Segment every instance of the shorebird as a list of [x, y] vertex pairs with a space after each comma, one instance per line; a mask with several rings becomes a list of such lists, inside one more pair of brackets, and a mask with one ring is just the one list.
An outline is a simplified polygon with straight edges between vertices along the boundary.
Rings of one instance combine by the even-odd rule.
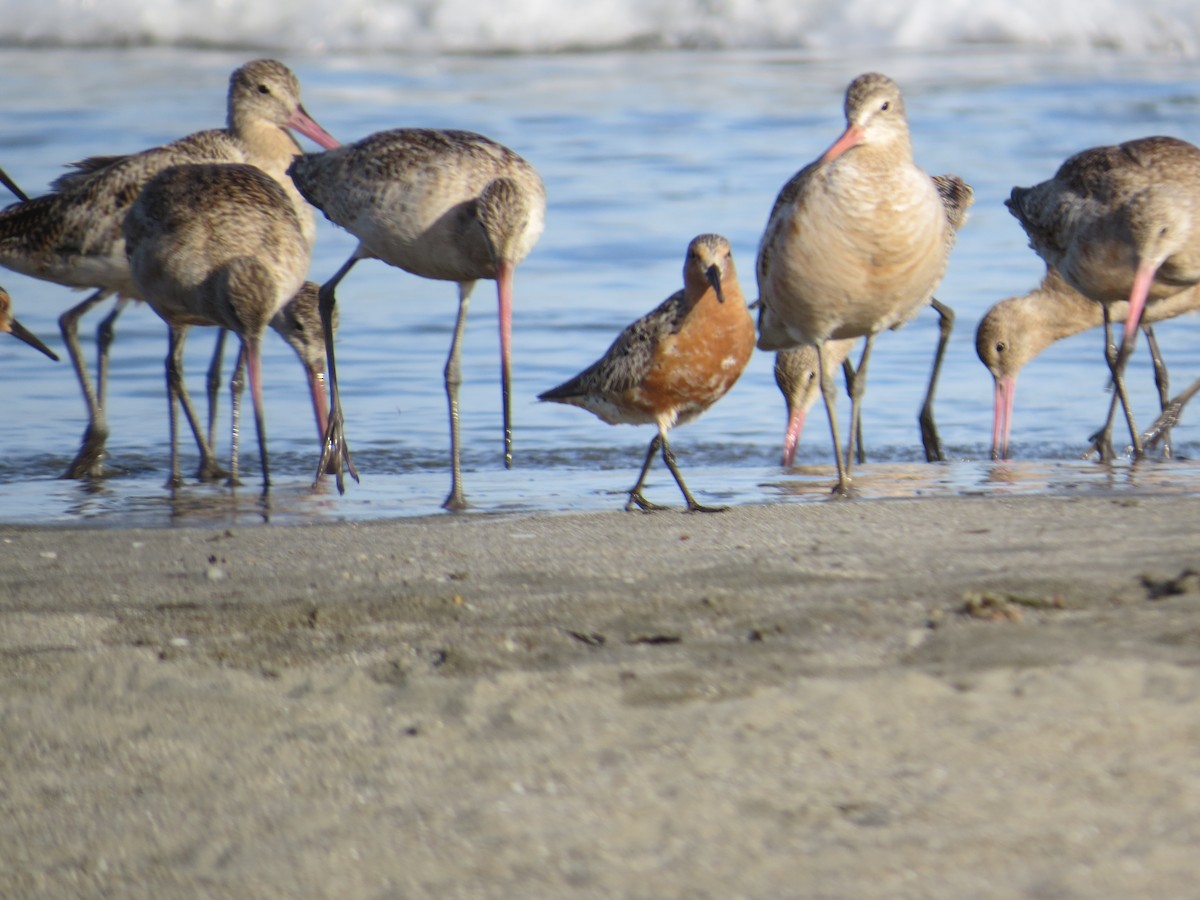
[[712, 512], [722, 508], [704, 507], [695, 500], [682, 478], [667, 439], [668, 429], [695, 419], [729, 391], [743, 371], [754, 349], [755, 336], [754, 324], [739, 285], [729, 243], [720, 235], [704, 234], [690, 241], [683, 269], [684, 288], [671, 295], [656, 308], [627, 327], [599, 360], [570, 380], [539, 395], [539, 399], [583, 407], [609, 424], [655, 424], [658, 432], [651, 441], [638, 479], [629, 494], [625, 509], [660, 510], [643, 496], [642, 488], [655, 454], [661, 449], [663, 459], [682, 492], [689, 511]]
[[[808, 414], [820, 394], [819, 363], [815, 346], [807, 345], [788, 350], [782, 350], [775, 353], [774, 378], [785, 400], [787, 420], [781, 464], [786, 467], [793, 467], [799, 442]], [[857, 339], [826, 342], [826, 360], [831, 367], [842, 366], [846, 372], [847, 384], [852, 380], [852, 367], [847, 358]], [[856, 436], [858, 460], [862, 461], [863, 450], [860, 436]]]
[[[864, 348], [851, 385], [851, 436], [858, 432], [869, 357], [877, 333], [901, 326], [931, 300], [972, 197], [971, 188], [955, 176], [931, 177], [913, 162], [911, 142], [902, 96], [896, 84], [884, 75], [869, 73], [857, 77], [847, 88], [844, 110], [848, 127], [823, 155], [791, 178], [777, 197], [759, 247], [757, 274], [761, 302], [758, 347], [778, 351], [811, 344], [817, 349], [822, 389], [828, 413], [838, 472], [837, 494], [850, 494], [849, 460], [843, 456], [838, 433], [832, 372], [835, 366], [825, 360], [826, 341], [865, 337]], [[949, 320], [944, 320], [934, 380], [948, 334]]]
[[[242, 345], [238, 364], [246, 366], [255, 414], [265, 495], [270, 483], [262, 402], [260, 349], [262, 337], [271, 320], [301, 289], [309, 263], [311, 246], [295, 203], [279, 182], [258, 167], [242, 164], [187, 164], [162, 170], [147, 183], [125, 217], [124, 227], [131, 272], [141, 296], [169, 326], [169, 351], [166, 364], [170, 423], [171, 463], [170, 487], [180, 485], [177, 445], [177, 399], [189, 408], [183, 377], [183, 348], [189, 326], [216, 325], [237, 333]], [[236, 450], [231, 459], [231, 483], [237, 484], [238, 460]]]
[[[318, 306], [318, 284], [307, 280], [294, 297], [274, 315], [269, 325], [294, 351], [304, 370], [309, 391], [319, 441], [323, 438], [327, 425], [328, 397], [325, 385], [327, 381], [324, 337]], [[238, 453], [239, 426], [241, 399], [245, 384], [245, 358], [240, 354], [230, 383], [232, 416], [231, 432], [233, 437], [231, 455], [236, 457]], [[212, 412], [215, 405], [210, 401], [208, 440], [210, 446], [214, 446], [214, 424]], [[209, 388], [210, 395], [217, 389], [210, 383]], [[227, 333], [221, 329], [221, 336]]]
[[345, 437], [330, 322], [339, 283], [360, 259], [375, 258], [422, 277], [459, 283], [459, 307], [445, 373], [450, 422], [452, 485], [443, 507], [456, 511], [467, 506], [461, 482], [458, 394], [461, 379], [460, 354], [470, 295], [477, 279], [494, 279], [498, 286], [505, 467], [511, 467], [512, 445], [510, 382], [511, 297], [514, 271], [543, 232], [546, 199], [543, 183], [532, 166], [512, 150], [473, 132], [414, 128], [380, 132], [334, 151], [297, 157], [289, 171], [303, 195], [329, 219], [358, 238], [358, 246], [343, 266], [322, 286], [320, 306], [325, 326], [331, 407], [318, 474], [333, 468], [339, 492], [344, 491], [343, 468], [358, 480]]
[[[79, 162], [54, 182], [50, 194], [0, 210], [0, 265], [29, 276], [76, 288], [96, 289], [94, 293], [62, 315], [59, 325], [88, 408], [88, 424], [79, 451], [64, 476], [78, 478], [101, 475], [107, 430], [104, 412], [107, 357], [113, 321], [128, 298], [140, 298], [128, 265], [121, 225], [140, 188], [156, 173], [174, 164], [204, 162], [227, 162], [255, 164], [274, 176], [292, 197], [301, 215], [307, 241], [315, 239], [315, 219], [284, 173], [300, 147], [287, 129], [294, 129], [325, 148], [338, 145], [303, 109], [297, 77], [282, 62], [258, 59], [235, 70], [230, 79], [226, 128], [198, 132], [165, 145], [128, 156], [93, 157]], [[77, 321], [88, 310], [114, 293], [119, 297], [117, 308], [102, 324], [97, 337], [99, 394], [94, 391], [77, 339]], [[221, 470], [202, 446], [202, 473], [213, 476]], [[196, 431], [198, 445], [205, 443], [201, 432]]]
[[[1014, 187], [1006, 204], [1028, 235], [1032, 248], [1076, 290], [1102, 306], [1107, 359], [1117, 397], [1125, 410], [1135, 458], [1142, 454], [1142, 444], [1125, 391], [1123, 373], [1147, 304], [1153, 304], [1200, 282], [1200, 148], [1172, 137], [1155, 136], [1082, 151], [1067, 159], [1052, 178], [1030, 188]], [[1117, 350], [1111, 338], [1112, 304], [1128, 301], [1123, 340]], [[1111, 456], [1112, 413], [1094, 440], [1103, 460]]]
[[53, 360], [58, 362], [58, 357], [35, 335], [19, 323], [12, 314], [12, 304], [10, 295], [4, 288], [0, 286], [0, 333], [7, 333], [38, 350]]
[[[993, 305], [979, 322], [976, 335], [977, 354], [994, 379], [994, 412], [991, 455], [993, 459], [1007, 458], [1017, 378], [1024, 366], [1055, 342], [1104, 324], [1104, 312], [1101, 305], [1090, 300], [1071, 287], [1055, 269], [1049, 267], [1039, 286], [1026, 294], [1006, 298]], [[1182, 291], [1145, 308], [1140, 322], [1150, 344], [1161, 405], [1166, 410], [1168, 386], [1166, 370], [1159, 353], [1151, 324], [1200, 309], [1200, 287]], [[1128, 322], [1128, 301], [1117, 301], [1108, 306], [1110, 321]]]
[[300, 290], [270, 321], [270, 327], [280, 335], [296, 354], [304, 369], [313, 408], [318, 440], [323, 440], [328, 422], [327, 368], [324, 337], [319, 308], [319, 286], [315, 282], [305, 281]]

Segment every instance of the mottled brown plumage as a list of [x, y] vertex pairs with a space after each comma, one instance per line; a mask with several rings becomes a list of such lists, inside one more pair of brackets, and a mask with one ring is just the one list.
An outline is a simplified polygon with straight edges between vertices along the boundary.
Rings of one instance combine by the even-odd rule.
[[[450, 416], [452, 485], [444, 506], [453, 510], [467, 507], [461, 483], [458, 406], [458, 387], [461, 380], [460, 349], [471, 290], [478, 279], [495, 279], [498, 291], [505, 448], [505, 464], [511, 466], [511, 304], [513, 271], [531, 250], [543, 230], [546, 200], [543, 183], [532, 166], [510, 149], [471, 131], [402, 129], [377, 133], [335, 151], [298, 157], [289, 171], [304, 196], [331, 220], [356, 236], [360, 242], [352, 256], [321, 288], [321, 314], [328, 317], [336, 305], [336, 287], [359, 259], [376, 258], [422, 277], [458, 282], [459, 309], [445, 374]], [[339, 492], [344, 489], [343, 468], [357, 479], [345, 438], [331, 330], [325, 318], [331, 402], [328, 432], [318, 471], [335, 470]]]
[[690, 511], [711, 511], [694, 500], [679, 472], [666, 436], [670, 428], [693, 420], [728, 392], [744, 370], [754, 347], [754, 325], [738, 283], [729, 243], [723, 236], [707, 234], [692, 239], [684, 264], [684, 288], [626, 328], [599, 360], [568, 381], [539, 395], [538, 399], [580, 406], [610, 424], [655, 424], [658, 432], [650, 445], [641, 473], [629, 495], [626, 510], [635, 505], [645, 510], [657, 508], [643, 497], [641, 490], [654, 455], [661, 447], [663, 458], [684, 495]]
[[[319, 441], [323, 439], [328, 421], [327, 371], [325, 345], [319, 309], [319, 285], [307, 280], [298, 292], [271, 320], [270, 325], [295, 352], [304, 369], [310, 393]], [[333, 323], [336, 329], [336, 315]]]
[[[143, 298], [169, 326], [171, 348], [166, 362], [171, 426], [171, 486], [179, 484], [176, 399], [188, 406], [182, 368], [182, 350], [187, 331], [191, 325], [214, 325], [234, 331], [241, 339], [255, 411], [265, 494], [270, 484], [262, 404], [260, 348], [262, 336], [271, 320], [301, 289], [309, 263], [310, 245], [293, 200], [278, 182], [258, 167], [241, 164], [191, 164], [164, 169], [149, 181], [126, 216], [124, 227], [132, 275]], [[236, 482], [238, 463], [236, 445], [231, 461], [232, 479]]]
[[[808, 412], [815, 403], [820, 391], [819, 362], [815, 345], [806, 345], [794, 349], [777, 351], [774, 369], [775, 382], [784, 396], [788, 415], [781, 465], [792, 466]], [[943, 459], [940, 442], [932, 415], [932, 401], [954, 316], [940, 303], [933, 301], [942, 323], [941, 333], [935, 353], [935, 360], [920, 419], [922, 436], [927, 460]], [[932, 178], [952, 228], [948, 234], [951, 238], [964, 223], [973, 200], [973, 190], [957, 175], [937, 175]], [[832, 369], [843, 366], [849, 386], [854, 381], [854, 368], [847, 360], [855, 339], [825, 342], [825, 354]], [[861, 462], [865, 456], [860, 433], [852, 437], [857, 446], [855, 457]]]
[[[832, 366], [824, 364], [822, 350], [825, 341], [866, 337], [864, 355], [852, 384], [851, 436], [857, 432], [867, 359], [877, 333], [900, 326], [932, 299], [972, 195], [968, 186], [954, 176], [931, 177], [913, 163], [911, 141], [900, 90], [892, 80], [875, 72], [857, 77], [847, 88], [845, 101], [846, 131], [822, 156], [792, 177], [777, 197], [760, 244], [756, 268], [761, 302], [758, 347], [780, 351], [804, 345], [816, 346], [838, 468], [838, 493], [849, 493], [849, 460], [844, 460], [837, 431]], [[946, 310], [935, 376], [948, 335]]]
[[89, 423], [80, 451], [66, 475], [76, 477], [101, 474], [107, 430], [102, 405], [107, 339], [101, 345], [101, 388], [98, 396], [93, 390], [77, 340], [77, 322], [84, 312], [113, 293], [138, 299], [139, 293], [130, 273], [122, 229], [125, 216], [145, 183], [160, 170], [184, 163], [215, 162], [247, 163], [258, 166], [276, 178], [289, 195], [303, 220], [307, 241], [315, 238], [315, 221], [285, 172], [300, 148], [287, 129], [295, 129], [325, 147], [337, 143], [308, 116], [301, 105], [298, 80], [288, 67], [274, 60], [256, 60], [238, 68], [229, 79], [227, 127], [198, 132], [168, 144], [132, 155], [95, 157], [78, 162], [52, 185], [52, 193], [0, 210], [0, 265], [29, 276], [77, 288], [95, 288], [96, 292], [61, 316], [60, 327], [88, 407]]
[[[991, 458], [1007, 458], [1017, 378], [1023, 368], [1053, 343], [1103, 324], [1104, 313], [1101, 305], [1090, 300], [1071, 287], [1055, 269], [1049, 267], [1041, 283], [1030, 292], [998, 301], [982, 318], [977, 328], [976, 343], [977, 354], [994, 379], [994, 411]], [[1141, 324], [1150, 339], [1161, 400], [1167, 391], [1165, 368], [1157, 354], [1150, 326], [1154, 323], [1200, 309], [1200, 288], [1190, 288], [1147, 306], [1144, 311]], [[1109, 317], [1114, 323], [1127, 321], [1130, 304], [1123, 300], [1109, 304]]]
[[[1073, 288], [1101, 306], [1105, 321], [1107, 358], [1116, 391], [1126, 415], [1135, 455], [1141, 454], [1141, 439], [1125, 393], [1123, 372], [1146, 306], [1200, 283], [1200, 148], [1173, 137], [1155, 136], [1083, 151], [1067, 159], [1052, 178], [1030, 188], [1015, 187], [1006, 203], [1027, 234], [1034, 250]], [[1124, 301], [1129, 303], [1120, 350], [1110, 354], [1111, 305]], [[1111, 427], [1115, 406], [1110, 406], [1110, 415], [1093, 442], [1103, 458], [1112, 458]]]
[[[779, 351], [775, 355], [774, 376], [776, 383], [784, 397], [787, 413], [787, 422], [781, 464], [786, 467], [794, 465], [795, 457], [808, 413], [820, 395], [819, 363], [815, 346], [807, 345], [795, 349]], [[857, 339], [848, 339], [837, 341], [826, 341], [825, 354], [828, 366], [836, 367], [844, 364]]]

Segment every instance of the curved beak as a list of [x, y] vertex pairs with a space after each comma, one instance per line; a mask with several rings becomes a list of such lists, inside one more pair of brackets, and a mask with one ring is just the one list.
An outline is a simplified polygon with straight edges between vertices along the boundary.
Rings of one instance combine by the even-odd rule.
[[1127, 358], [1133, 347], [1147, 301], [1151, 286], [1159, 265], [1144, 261], [1140, 261], [1136, 270], [1129, 298], [1129, 305], [1120, 354], [1120, 358]]
[[825, 152], [820, 159], [820, 163], [827, 163], [836, 159], [848, 150], [861, 143], [866, 135], [860, 126], [851, 123], [839, 138]]
[[1015, 391], [1015, 377], [1007, 375], [995, 377], [994, 414], [991, 454], [992, 459], [1007, 459]]
[[287, 122], [286, 126], [299, 132], [312, 140], [324, 149], [332, 149], [340, 146], [339, 142], [310, 117], [301, 105]]
[[783, 466], [789, 468], [793, 466], [799, 442], [806, 419], [806, 411], [802, 404], [797, 404], [790, 410], [781, 463]]

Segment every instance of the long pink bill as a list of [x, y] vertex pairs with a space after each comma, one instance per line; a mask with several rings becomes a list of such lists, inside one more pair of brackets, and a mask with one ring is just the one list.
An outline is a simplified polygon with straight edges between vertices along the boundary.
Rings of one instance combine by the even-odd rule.
[[793, 466], [800, 438], [802, 434], [806, 419], [806, 410], [798, 404], [790, 413], [786, 432], [782, 457], [782, 465], [789, 468]]
[[514, 267], [509, 261], [500, 261], [496, 268], [496, 278], [498, 295], [502, 390], [505, 468], [511, 469], [513, 460], [513, 437], [511, 407], [511, 341], [512, 319], [512, 291]]
[[850, 124], [842, 135], [827, 149], [820, 159], [821, 163], [828, 163], [836, 159], [848, 150], [861, 143], [865, 136], [863, 131], [858, 125]]
[[286, 123], [287, 127], [295, 130], [309, 138], [326, 150], [340, 146], [339, 142], [327, 132], [300, 107]]
[[323, 441], [328, 427], [328, 411], [329, 403], [326, 388], [326, 375], [324, 371], [306, 368], [319, 442]]
[[1143, 261], [1138, 263], [1129, 299], [1129, 307], [1126, 319], [1121, 351], [1121, 358], [1127, 357], [1132, 350], [1147, 301], [1151, 285], [1159, 267]]
[[991, 454], [991, 459], [1007, 459], [1015, 395], [1015, 379], [1011, 376], [1007, 375], [995, 378], [994, 411]]

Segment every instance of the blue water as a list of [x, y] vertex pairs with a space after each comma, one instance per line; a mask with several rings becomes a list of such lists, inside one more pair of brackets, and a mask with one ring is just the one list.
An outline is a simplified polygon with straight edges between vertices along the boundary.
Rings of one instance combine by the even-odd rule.
[[[517, 274], [514, 334], [515, 469], [503, 470], [494, 285], [481, 282], [474, 295], [464, 355], [463, 430], [467, 497], [482, 511], [599, 510], [620, 507], [653, 432], [647, 428], [609, 427], [582, 410], [535, 401], [536, 395], [594, 361], [621, 328], [679, 287], [684, 248], [696, 233], [716, 230], [731, 239], [746, 295], [755, 296], [753, 256], [778, 188], [840, 133], [842, 96], [850, 77], [873, 68], [889, 73], [905, 91], [918, 162], [931, 172], [958, 172], [975, 187], [976, 203], [937, 295], [959, 315], [935, 409], [951, 463], [924, 464], [915, 420], [936, 338], [936, 317], [931, 311], [877, 341], [863, 415], [870, 462], [856, 477], [864, 498], [976, 493], [1197, 490], [1200, 435], [1188, 413], [1176, 434], [1177, 460], [1111, 468], [1077, 460], [1108, 406], [1099, 331], [1064, 341], [1028, 366], [1018, 386], [1011, 463], [990, 463], [991, 379], [974, 355], [974, 325], [992, 302], [1036, 286], [1043, 268], [1002, 203], [1012, 185], [1041, 181], [1076, 149], [1161, 132], [1200, 142], [1191, 31], [1178, 52], [1144, 53], [1144, 47], [961, 43], [942, 33], [928, 52], [866, 40], [834, 50], [737, 46], [715, 50], [465, 54], [373, 52], [369, 40], [356, 49], [315, 53], [301, 44], [277, 52], [301, 77], [307, 110], [344, 142], [380, 129], [411, 125], [472, 128], [508, 144], [538, 166], [550, 202], [545, 235]], [[331, 487], [309, 490], [316, 459], [315, 433], [300, 370], [288, 347], [272, 339], [265, 362], [267, 417], [274, 476], [270, 521], [303, 522], [437, 514], [448, 487], [446, 411], [441, 379], [455, 308], [455, 289], [369, 261], [359, 264], [340, 288], [339, 368], [348, 434], [363, 481], [339, 497]], [[113, 351], [109, 405], [111, 478], [89, 487], [56, 479], [75, 452], [85, 412], [68, 363], [53, 364], [9, 338], [0, 339], [0, 378], [7, 389], [0, 424], [0, 521], [18, 523], [166, 524], [261, 521], [251, 425], [243, 443], [244, 489], [189, 485], [173, 500], [163, 487], [168, 461], [163, 380], [164, 325], [140, 307], [121, 317]], [[42, 192], [66, 162], [91, 154], [134, 151], [223, 121], [227, 74], [257, 51], [154, 46], [137, 48], [9, 47], [0, 54], [0, 164], [31, 193]], [[771, 375], [771, 354], [758, 353], [733, 391], [697, 422], [673, 432], [673, 444], [690, 487], [704, 503], [823, 500], [834, 477], [826, 421], [819, 405], [812, 413], [794, 472], [778, 467], [784, 407]], [[61, 351], [55, 319], [81, 295], [0, 270], [21, 321]], [[1200, 374], [1199, 322], [1193, 317], [1164, 324], [1158, 335], [1178, 387]], [[354, 248], [354, 240], [322, 220], [310, 275], [325, 280]], [[1139, 415], [1148, 424], [1156, 403], [1149, 367], [1139, 355], [1129, 377]], [[189, 340], [193, 395], [199, 395], [212, 338], [198, 328]], [[680, 501], [670, 477], [656, 466], [648, 496], [669, 505]]]

